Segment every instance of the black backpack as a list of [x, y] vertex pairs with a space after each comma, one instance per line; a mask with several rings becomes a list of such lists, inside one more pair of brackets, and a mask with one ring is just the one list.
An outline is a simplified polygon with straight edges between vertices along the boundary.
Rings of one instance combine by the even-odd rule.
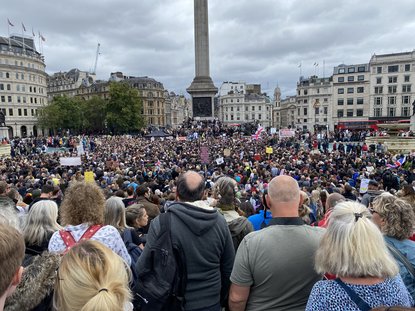
[[172, 241], [171, 232], [171, 212], [168, 211], [159, 215], [160, 231], [155, 242], [150, 248], [150, 255], [145, 263], [144, 268], [138, 272], [137, 282], [134, 290], [137, 302], [142, 311], [183, 311], [185, 303], [184, 295], [186, 286], [187, 274], [185, 263], [184, 254], [180, 246]]

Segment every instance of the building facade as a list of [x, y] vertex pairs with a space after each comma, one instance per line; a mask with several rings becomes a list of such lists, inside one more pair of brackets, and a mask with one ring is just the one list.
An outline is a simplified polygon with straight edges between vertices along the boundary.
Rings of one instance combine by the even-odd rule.
[[[218, 99], [219, 103], [219, 119], [224, 125], [250, 123], [258, 123], [265, 127], [272, 127], [272, 103], [269, 97], [260, 93], [260, 90], [257, 84], [253, 87], [242, 82], [224, 82], [219, 91], [219, 95]], [[246, 92], [248, 88], [251, 92]], [[254, 92], [251, 90], [257, 90]]]
[[91, 73], [74, 68], [66, 72], [58, 72], [48, 76], [47, 79], [47, 86], [48, 100], [50, 101], [56, 96], [62, 96], [73, 97], [78, 95], [78, 91], [80, 87], [87, 88], [95, 83], [96, 78], [95, 74], [91, 74]]
[[183, 95], [178, 95], [172, 92], [165, 91], [165, 109], [166, 127], [177, 128], [183, 124], [183, 121], [188, 119], [190, 115], [190, 100]]
[[330, 129], [333, 129], [332, 112], [332, 77], [326, 78], [320, 78], [316, 76], [312, 76], [309, 78], [305, 78], [301, 77], [297, 84], [297, 94], [296, 98], [297, 102], [297, 113], [296, 117], [297, 119], [296, 128], [299, 129], [313, 131], [318, 131]]
[[370, 85], [370, 75], [369, 64], [346, 65], [342, 64], [333, 68], [333, 109], [332, 117], [335, 128], [341, 123], [348, 122], [348, 128], [353, 128], [353, 125], [358, 128], [360, 127], [359, 122], [368, 120], [370, 106], [369, 101]]
[[8, 137], [21, 136], [19, 137], [36, 136], [41, 134], [37, 127], [37, 117], [39, 109], [43, 106], [47, 104], [47, 75], [45, 72], [45, 64], [43, 55], [37, 52], [32, 38], [24, 38], [17, 36], [11, 36], [10, 38], [0, 37], [0, 108], [5, 116], [5, 123], [8, 128]]
[[409, 119], [414, 112], [412, 104], [415, 103], [415, 87], [412, 86], [415, 80], [415, 50], [411, 52], [379, 55], [373, 55], [370, 60], [369, 64], [370, 68], [370, 99], [369, 118], [373, 120], [379, 120], [385, 122], [403, 119]]

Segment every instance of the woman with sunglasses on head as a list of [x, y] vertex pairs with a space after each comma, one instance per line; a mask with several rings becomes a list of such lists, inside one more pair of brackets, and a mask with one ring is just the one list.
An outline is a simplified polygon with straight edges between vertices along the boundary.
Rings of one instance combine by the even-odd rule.
[[384, 235], [385, 240], [391, 253], [395, 258], [399, 266], [400, 273], [405, 284], [412, 297], [415, 299], [415, 273], [414, 269], [415, 263], [415, 242], [409, 240], [413, 233], [413, 227], [415, 224], [415, 214], [411, 205], [403, 200], [396, 197], [388, 193], [384, 193], [376, 198], [372, 203], [370, 210], [372, 214], [372, 220], [377, 225]]

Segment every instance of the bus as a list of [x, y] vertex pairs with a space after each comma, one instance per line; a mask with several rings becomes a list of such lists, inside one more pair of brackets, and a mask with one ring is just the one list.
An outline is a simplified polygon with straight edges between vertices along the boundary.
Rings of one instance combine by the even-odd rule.
[[352, 130], [367, 130], [367, 129], [376, 131], [378, 130], [378, 126], [376, 125], [380, 122], [376, 120], [352, 120], [348, 121], [339, 121], [336, 128], [339, 130], [347, 130], [345, 129]]

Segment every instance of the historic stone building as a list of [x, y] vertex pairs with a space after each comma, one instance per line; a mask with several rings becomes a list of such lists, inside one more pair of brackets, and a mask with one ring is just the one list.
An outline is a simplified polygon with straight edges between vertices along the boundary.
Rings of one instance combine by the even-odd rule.
[[369, 95], [370, 89], [369, 85], [370, 79], [369, 64], [346, 65], [342, 64], [333, 68], [333, 95], [332, 104], [333, 102], [332, 117], [334, 126], [338, 127], [340, 123], [347, 122], [347, 126], [349, 129], [356, 128], [361, 128], [361, 121], [368, 121], [369, 111]]
[[10, 38], [4, 37], [0, 37], [0, 108], [5, 116], [5, 123], [8, 128], [9, 137], [18, 136], [24, 137], [31, 136], [36, 136], [40, 134], [37, 125], [37, 119], [38, 111], [43, 105], [47, 104], [47, 98], [45, 64], [43, 55], [37, 52], [32, 38], [23, 38], [19, 36], [11, 36]]
[[165, 109], [166, 127], [177, 128], [184, 123], [182, 122], [190, 117], [190, 100], [183, 95], [178, 95], [173, 92], [168, 93], [167, 89], [164, 93], [165, 101]]
[[[219, 91], [219, 120], [225, 124], [233, 124], [252, 123], [256, 122], [260, 124], [264, 127], [271, 127], [272, 123], [272, 103], [269, 97], [260, 93], [260, 87], [258, 90], [258, 85], [253, 86], [242, 82], [224, 82]], [[256, 89], [256, 92], [251, 91]]]
[[78, 91], [80, 87], [87, 88], [93, 84], [95, 80], [96, 76], [88, 72], [79, 70], [75, 68], [67, 72], [58, 72], [48, 76], [47, 79], [47, 86], [48, 100], [50, 101], [56, 96], [62, 96], [73, 97], [78, 95]]
[[412, 108], [415, 98], [415, 87], [412, 87], [412, 84], [415, 80], [415, 50], [411, 52], [377, 55], [372, 56], [369, 63], [370, 69], [370, 105], [368, 117], [371, 119], [387, 122], [402, 119], [409, 119], [413, 112]]
[[320, 78], [316, 76], [312, 76], [309, 78], [300, 77], [300, 79], [297, 83], [297, 114], [296, 118], [297, 118], [296, 128], [313, 131], [320, 131], [329, 129], [333, 130], [332, 113], [332, 77], [326, 78]]

